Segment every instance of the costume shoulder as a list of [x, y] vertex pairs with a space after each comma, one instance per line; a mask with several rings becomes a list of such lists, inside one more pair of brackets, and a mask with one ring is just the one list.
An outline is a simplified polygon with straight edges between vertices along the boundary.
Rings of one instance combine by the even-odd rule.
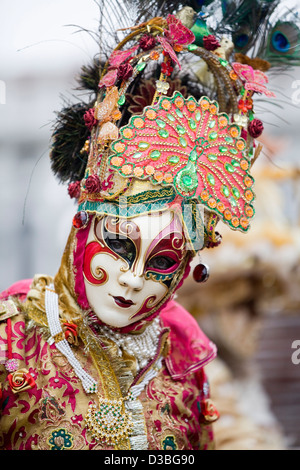
[[5, 301], [10, 297], [15, 296], [13, 297], [17, 297], [21, 300], [23, 300], [26, 296], [29, 290], [30, 286], [32, 282], [32, 279], [26, 279], [17, 282], [12, 285], [2, 292], [0, 294], [0, 302]]
[[9, 348], [11, 345], [11, 339], [20, 337], [21, 333], [24, 329], [23, 327], [24, 323], [24, 317], [22, 308], [22, 304], [26, 299], [31, 283], [31, 279], [27, 279], [18, 282], [12, 285], [4, 291], [0, 293], [0, 364], [4, 364], [7, 359], [9, 359]]
[[170, 339], [171, 345], [170, 352], [166, 359], [166, 363], [169, 371], [173, 379], [181, 379], [191, 373], [195, 372], [203, 367], [216, 357], [217, 349], [214, 343], [205, 335], [192, 315], [175, 301], [170, 301], [167, 305], [161, 312], [161, 318], [164, 325], [170, 329]]
[[31, 284], [32, 280], [31, 279], [27, 279], [15, 283], [5, 290], [0, 293], [0, 323], [20, 313], [20, 310], [17, 304], [25, 300]]

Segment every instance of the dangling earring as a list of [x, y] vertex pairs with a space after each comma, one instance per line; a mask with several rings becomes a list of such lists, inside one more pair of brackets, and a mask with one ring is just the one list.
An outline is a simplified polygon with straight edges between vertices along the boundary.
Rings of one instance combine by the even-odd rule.
[[201, 283], [205, 282], [208, 280], [209, 276], [209, 267], [206, 265], [202, 263], [199, 263], [199, 264], [195, 266], [193, 273], [193, 277], [196, 282]]

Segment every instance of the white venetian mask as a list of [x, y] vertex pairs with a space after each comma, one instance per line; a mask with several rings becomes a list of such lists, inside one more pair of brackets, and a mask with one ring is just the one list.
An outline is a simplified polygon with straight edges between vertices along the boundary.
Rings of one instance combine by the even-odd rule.
[[91, 307], [101, 321], [111, 326], [120, 328], [133, 323], [145, 317], [158, 306], [168, 293], [171, 281], [182, 265], [185, 253], [181, 224], [177, 216], [170, 211], [144, 215], [129, 219], [106, 216], [99, 219], [95, 218], [90, 229], [85, 250], [84, 261], [84, 279], [87, 298]]

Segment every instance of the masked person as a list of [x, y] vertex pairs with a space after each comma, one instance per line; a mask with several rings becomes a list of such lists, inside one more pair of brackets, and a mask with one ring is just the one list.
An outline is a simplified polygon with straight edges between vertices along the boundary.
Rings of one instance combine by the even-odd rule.
[[[1, 294], [0, 313], [2, 407], [0, 444], [3, 449], [74, 450], [87, 449], [148, 450], [184, 449], [191, 450], [214, 448], [212, 424], [219, 415], [210, 398], [204, 366], [216, 356], [216, 347], [202, 332], [193, 317], [174, 301], [174, 294], [189, 273], [192, 260], [203, 250], [219, 245], [222, 237], [214, 230], [220, 220], [234, 230], [246, 232], [254, 212], [253, 180], [249, 170], [258, 153], [253, 136], [257, 136], [263, 124], [253, 117], [253, 96], [256, 90], [269, 96], [264, 73], [247, 65], [229, 61], [227, 52], [213, 35], [206, 34], [199, 46], [193, 32], [176, 15], [170, 14], [137, 24], [113, 51], [105, 64], [95, 63], [93, 70], [96, 74], [96, 96], [89, 105], [74, 105], [60, 113], [55, 131], [51, 158], [53, 170], [64, 181], [69, 181], [69, 194], [77, 200], [78, 206], [59, 270], [55, 277], [36, 275], [34, 279], [17, 283]], [[201, 60], [213, 76], [215, 100], [202, 93], [197, 80], [191, 88], [182, 67], [190, 67]], [[192, 274], [197, 282], [206, 281], [208, 268], [199, 261]], [[87, 83], [89, 71], [84, 68], [81, 79]]]

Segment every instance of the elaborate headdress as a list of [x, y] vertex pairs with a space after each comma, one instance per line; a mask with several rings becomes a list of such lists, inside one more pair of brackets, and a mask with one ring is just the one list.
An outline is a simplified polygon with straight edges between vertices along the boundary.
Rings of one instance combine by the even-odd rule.
[[[91, 92], [89, 102], [66, 107], [58, 116], [51, 156], [53, 170], [63, 182], [69, 181], [69, 195], [78, 199], [78, 211], [74, 219], [75, 227], [80, 228], [86, 224], [91, 213], [131, 217], [142, 213], [174, 207], [181, 214], [187, 240], [192, 254], [205, 247], [212, 247], [220, 243], [221, 237], [215, 230], [218, 221], [222, 221], [232, 229], [247, 232], [254, 213], [254, 182], [250, 170], [262, 147], [254, 141], [263, 131], [263, 124], [255, 115], [253, 102], [256, 94], [272, 97], [273, 93], [266, 88], [268, 80], [265, 72], [272, 63], [260, 58], [250, 58], [245, 54], [252, 48], [259, 48], [270, 36], [270, 18], [278, 5], [277, 1], [256, 2], [255, 8], [245, 1], [232, 2], [210, 1], [200, 8], [203, 2], [146, 2], [124, 2], [123, 9], [118, 5], [119, 24], [115, 28], [117, 32], [114, 38], [104, 26], [109, 16], [114, 14], [114, 4], [105, 7], [105, 2], [100, 3], [102, 17], [100, 54], [91, 67], [83, 67], [80, 79], [81, 86]], [[136, 19], [130, 28], [123, 27], [129, 17]], [[247, 36], [245, 26], [251, 24], [253, 34]], [[115, 40], [118, 34], [123, 34], [122, 39]], [[280, 43], [276, 42], [272, 41], [273, 48]]]

